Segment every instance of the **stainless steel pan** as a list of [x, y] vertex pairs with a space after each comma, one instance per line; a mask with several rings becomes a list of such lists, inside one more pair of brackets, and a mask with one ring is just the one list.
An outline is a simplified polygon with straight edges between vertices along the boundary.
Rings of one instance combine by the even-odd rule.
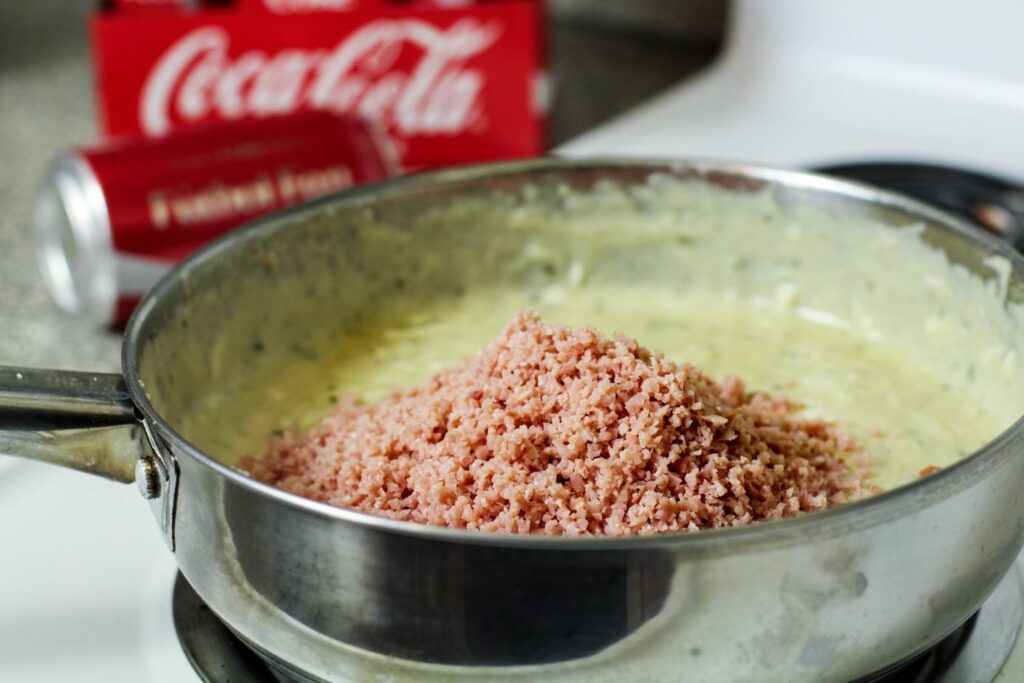
[[[126, 330], [122, 377], [13, 369], [0, 371], [0, 452], [47, 460], [125, 482], [136, 481], [182, 571], [197, 592], [238, 635], [291, 673], [315, 680], [400, 681], [512, 680], [617, 681], [848, 681], [886, 668], [935, 643], [971, 615], [1010, 567], [1024, 540], [1024, 428], [1019, 421], [979, 452], [940, 473], [871, 499], [784, 521], [727, 530], [636, 538], [541, 538], [462, 532], [393, 521], [322, 505], [260, 484], [193, 447], [180, 431], [182, 420], [204, 395], [262, 358], [252, 335], [269, 333], [298, 341], [326, 320], [344, 320], [369, 302], [386, 302], [398, 284], [391, 275], [400, 267], [413, 286], [420, 271], [430, 270], [439, 287], [474, 286], [472, 277], [446, 262], [448, 250], [483, 254], [505, 229], [500, 220], [487, 225], [457, 207], [483, 200], [502, 211], [524, 201], [566, 212], [563, 187], [584, 191], [599, 184], [639, 185], [656, 172], [737, 192], [772, 191], [782, 206], [812, 205], [825, 212], [866, 215], [894, 225], [924, 223], [926, 239], [946, 251], [951, 260], [981, 273], [985, 257], [997, 254], [1011, 262], [1010, 297], [1023, 298], [1024, 261], [1008, 248], [941, 213], [899, 196], [818, 176], [729, 164], [540, 161], [452, 170], [392, 181], [327, 198], [262, 220], [209, 246], [174, 270], [145, 299]], [[421, 228], [426, 215], [447, 210], [439, 247], [410, 251], [399, 240], [380, 250], [361, 239], [376, 224]]]

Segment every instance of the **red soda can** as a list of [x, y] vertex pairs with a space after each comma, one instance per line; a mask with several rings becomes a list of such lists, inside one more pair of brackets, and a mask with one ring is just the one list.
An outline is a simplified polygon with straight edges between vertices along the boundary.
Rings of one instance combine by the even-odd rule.
[[321, 195], [392, 176], [398, 171], [389, 140], [379, 127], [364, 120], [318, 111], [307, 111], [281, 117], [199, 126], [161, 138], [119, 140], [100, 147], [72, 150], [57, 158], [46, 174], [37, 200], [36, 219], [40, 265], [48, 288], [59, 307], [103, 325], [122, 326], [143, 294], [176, 262], [210, 240], [253, 218]]

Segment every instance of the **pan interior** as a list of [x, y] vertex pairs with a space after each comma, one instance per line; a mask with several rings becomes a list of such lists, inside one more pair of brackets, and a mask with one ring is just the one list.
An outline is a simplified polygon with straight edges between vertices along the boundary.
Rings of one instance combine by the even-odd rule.
[[321, 202], [242, 232], [188, 265], [148, 318], [142, 340], [140, 375], [152, 404], [174, 430], [205, 452], [227, 464], [262, 450], [269, 434], [287, 426], [306, 428], [330, 411], [336, 397], [351, 392], [368, 399], [421, 382], [496, 337], [512, 312], [532, 307], [553, 322], [595, 325], [608, 334], [619, 330], [680, 361], [691, 361], [717, 378], [730, 371], [749, 379], [750, 388], [785, 393], [807, 402], [807, 411], [840, 420], [864, 445], [884, 489], [912, 480], [924, 465], [946, 465], [975, 450], [1013, 423], [1024, 409], [1020, 345], [1020, 273], [977, 241], [899, 209], [820, 189], [788, 186], [651, 169], [613, 168], [534, 171], [443, 181], [415, 180]]

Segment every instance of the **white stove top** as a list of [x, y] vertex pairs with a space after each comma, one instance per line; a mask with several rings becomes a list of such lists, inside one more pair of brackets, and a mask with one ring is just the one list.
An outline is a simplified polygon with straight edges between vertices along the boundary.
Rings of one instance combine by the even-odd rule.
[[5, 551], [0, 556], [4, 579], [0, 584], [0, 681], [7, 683], [37, 683], [41, 681], [179, 683], [199, 680], [179, 647], [171, 617], [171, 590], [176, 570], [173, 556], [165, 546], [149, 510], [134, 486], [121, 485], [48, 465], [4, 457], [0, 461], [0, 535]]
[[[969, 3], [934, 0], [860, 0], [855, 4], [824, 0], [788, 0], [785, 4], [738, 0], [728, 50], [705, 76], [683, 85], [559, 150], [562, 154], [730, 158], [793, 166], [885, 159], [935, 161], [1024, 179], [1024, 137], [1017, 132], [1024, 118], [1024, 61], [1018, 57], [1019, 28], [1024, 25], [1024, 4], [985, 0]], [[171, 592], [176, 567], [135, 487], [117, 485], [51, 466], [0, 458], [0, 533], [4, 581], [0, 583], [0, 680], [9, 683], [48, 681], [167, 683], [198, 680], [178, 645], [171, 618]], [[1017, 647], [997, 680], [1003, 683], [1024, 681], [1024, 647]]]
[[1024, 4], [997, 0], [954, 1], [944, 0], [861, 0], [844, 3], [837, 0], [788, 0], [784, 3], [734, 0], [726, 51], [711, 68], [623, 116], [584, 135], [558, 150], [572, 156], [703, 157], [757, 162], [781, 166], [807, 167], [865, 160], [899, 159], [942, 163], [1024, 179], [1024, 136], [1019, 134], [1024, 115], [1024, 62], [1019, 53], [1020, 30], [1024, 25]]

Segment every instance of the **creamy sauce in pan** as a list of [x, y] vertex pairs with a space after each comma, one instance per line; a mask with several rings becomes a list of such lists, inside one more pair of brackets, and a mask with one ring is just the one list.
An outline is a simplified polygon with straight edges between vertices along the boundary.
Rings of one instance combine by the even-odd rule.
[[[655, 178], [646, 186], [624, 191], [611, 187], [584, 196], [567, 192], [555, 208], [534, 205], [531, 193], [489, 201], [466, 201], [392, 223], [367, 212], [340, 252], [348, 258], [320, 274], [301, 272], [289, 281], [277, 252], [269, 250], [264, 271], [279, 279], [272, 288], [257, 280], [250, 292], [232, 293], [236, 305], [227, 313], [214, 290], [181, 311], [180, 336], [169, 334], [152, 347], [170, 361], [152, 363], [156, 399], [182, 434], [197, 446], [230, 465], [243, 455], [262, 453], [270, 433], [290, 426], [305, 431], [330, 411], [337, 396], [351, 393], [368, 400], [421, 382], [494, 340], [515, 310], [533, 307], [549, 322], [593, 326], [609, 335], [619, 330], [678, 362], [690, 362], [719, 380], [728, 373], [743, 377], [750, 389], [782, 394], [805, 403], [807, 412], [837, 421], [857, 440], [872, 464], [874, 484], [886, 489], [914, 480], [924, 467], [949, 465], [994, 438], [1020, 415], [1024, 402], [1019, 305], [1006, 305], [1007, 262], [991, 258], [971, 273], [922, 240], [920, 226], [890, 227], [858, 216], [835, 217], [810, 208], [780, 208], [768, 193], [745, 196]], [[181, 368], [178, 355], [201, 360], [186, 372], [160, 374], [164, 368]], [[383, 278], [398, 289], [373, 300]], [[448, 274], [455, 272], [472, 285], [453, 289]], [[277, 313], [298, 304], [294, 321]], [[318, 334], [340, 320], [343, 332]], [[346, 301], [362, 309], [348, 320]], [[218, 317], [215, 323], [204, 322], [207, 309]]]
[[[390, 391], [423, 382], [439, 369], [459, 361], [497, 336], [510, 315], [526, 305], [541, 312], [545, 319], [571, 325], [592, 325], [609, 334], [619, 330], [674, 359], [689, 361], [717, 378], [733, 373], [747, 380], [749, 388], [788, 395], [805, 403], [807, 412], [838, 420], [870, 456], [875, 484], [887, 488], [909, 481], [928, 465], [946, 466], [975, 449], [1000, 430], [1001, 424], [962, 396], [950, 384], [882, 344], [796, 313], [779, 312], [721, 299], [671, 296], [662, 291], [641, 287], [634, 290], [570, 290], [548, 298], [519, 296], [507, 291], [480, 291], [421, 312], [400, 323], [365, 326], [336, 341], [334, 358], [297, 358], [272, 376], [252, 379], [245, 393], [211, 403], [192, 427], [200, 446], [228, 461], [240, 453], [260, 453], [271, 430], [287, 426], [308, 429], [329, 411], [338, 395], [349, 392], [370, 401]], [[227, 432], [222, 427], [226, 421], [237, 427]]]

